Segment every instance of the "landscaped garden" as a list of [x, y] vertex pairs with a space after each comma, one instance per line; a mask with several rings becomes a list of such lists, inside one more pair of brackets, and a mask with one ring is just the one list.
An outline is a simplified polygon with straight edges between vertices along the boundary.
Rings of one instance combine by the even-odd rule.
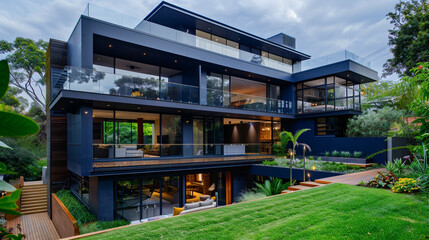
[[72, 215], [76, 220], [79, 227], [79, 233], [82, 234], [98, 231], [111, 228], [130, 224], [130, 222], [125, 220], [107, 221], [97, 221], [97, 218], [89, 212], [88, 208], [87, 208], [72, 194], [70, 190], [61, 190], [56, 193], [58, 197], [67, 209]]
[[414, 195], [397, 194], [381, 189], [372, 189], [341, 184], [333, 184], [285, 195], [280, 195], [214, 209], [187, 215], [165, 219], [128, 227], [89, 237], [88, 239], [237, 239], [261, 239], [265, 238], [274, 239], [421, 239], [429, 235], [429, 202], [427, 194]]

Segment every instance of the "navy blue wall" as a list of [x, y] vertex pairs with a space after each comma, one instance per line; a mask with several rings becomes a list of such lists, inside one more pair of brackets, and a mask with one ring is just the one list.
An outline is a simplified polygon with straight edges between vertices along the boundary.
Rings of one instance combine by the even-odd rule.
[[[67, 58], [67, 64], [70, 66], [82, 67], [82, 22], [80, 18], [74, 29], [68, 41], [67, 48]], [[91, 56], [92, 58], [92, 53]]]
[[[310, 119], [288, 120], [286, 128], [294, 133], [298, 130], [308, 128], [311, 130], [302, 134], [298, 141], [309, 145], [313, 151], [307, 155], [317, 156], [322, 155], [326, 150], [331, 152], [335, 150], [340, 151], [348, 151], [352, 153], [354, 151], [362, 151], [364, 157], [385, 149], [387, 149], [387, 143], [386, 138], [380, 137], [358, 137], [352, 138], [328, 136], [315, 136], [315, 119]], [[374, 161], [380, 164], [385, 163], [387, 159], [387, 152], [375, 156]], [[299, 147], [297, 152], [298, 156], [302, 154], [302, 147]]]
[[97, 211], [97, 216], [98, 220], [106, 221], [110, 221], [114, 220], [114, 198], [113, 179], [111, 178], [103, 178], [99, 177], [98, 180], [98, 194], [97, 198], [98, 202]]
[[[250, 169], [249, 174], [263, 176], [272, 177], [276, 177], [284, 179], [290, 179], [290, 168], [279, 167], [269, 166], [258, 165], [254, 164], [256, 165], [252, 165]], [[306, 170], [306, 173], [310, 173], [310, 180], [312, 181], [323, 178], [341, 175], [343, 175], [342, 173], [328, 172], [324, 171], [320, 171]], [[299, 181], [303, 181], [304, 176], [303, 175], [303, 169], [292, 168], [292, 178]]]
[[72, 113], [67, 113], [67, 166], [69, 170], [75, 173], [80, 176], [88, 176], [90, 171], [92, 170], [93, 155], [92, 122], [92, 107], [81, 106]]

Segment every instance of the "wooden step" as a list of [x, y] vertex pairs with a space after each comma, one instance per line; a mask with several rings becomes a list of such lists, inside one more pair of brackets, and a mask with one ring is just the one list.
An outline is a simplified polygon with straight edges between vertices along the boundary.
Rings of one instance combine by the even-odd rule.
[[324, 184], [314, 182], [308, 181], [306, 182], [301, 182], [300, 185], [311, 187], [314, 187], [323, 186]]
[[316, 183], [325, 184], [329, 184], [333, 182], [322, 180], [315, 180]]
[[21, 214], [25, 215], [37, 213], [47, 212], [47, 209], [37, 209], [39, 210], [25, 211], [21, 211]]
[[312, 187], [305, 186], [301, 185], [297, 185], [295, 186], [290, 186], [289, 185], [288, 190], [292, 191], [296, 191], [308, 189], [311, 189]]
[[38, 193], [42, 192], [43, 193], [47, 193], [47, 190], [45, 189], [33, 189], [29, 190], [23, 190], [21, 194], [25, 194]]
[[48, 202], [46, 201], [42, 201], [44, 202], [38, 201], [39, 202], [33, 201], [35, 202], [25, 202], [23, 205], [21, 202], [21, 208], [34, 207], [40, 206], [44, 206], [46, 207], [48, 206]]
[[287, 194], [292, 192], [294, 191], [286, 190], [282, 190], [281, 194]]
[[47, 198], [47, 194], [45, 193], [33, 193], [31, 194], [25, 194], [21, 195], [21, 199], [25, 199], [38, 198]]
[[35, 196], [37, 197], [32, 196], [29, 196], [25, 197], [21, 197], [21, 201], [22, 203], [25, 202], [29, 202], [33, 200], [36, 200], [40, 202], [41, 201], [45, 201], [47, 200], [47, 196]]
[[41, 185], [32, 185], [26, 186], [25, 184], [22, 188], [23, 190], [28, 189], [47, 189], [47, 185], [39, 184]]

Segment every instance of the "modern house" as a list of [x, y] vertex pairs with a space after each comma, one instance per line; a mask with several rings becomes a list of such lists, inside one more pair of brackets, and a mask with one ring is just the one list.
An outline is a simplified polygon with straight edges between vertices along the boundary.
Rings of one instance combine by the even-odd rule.
[[297, 50], [294, 37], [281, 33], [266, 39], [254, 35], [165, 2], [161, 3], [143, 19], [137, 20], [91, 5], [82, 14], [68, 40], [64, 41], [51, 39], [47, 53], [48, 156], [48, 193], [67, 187], [101, 220], [124, 218], [131, 221], [171, 214], [174, 206], [182, 206], [188, 202], [198, 201], [202, 195], [218, 195], [219, 204], [230, 204], [244, 188], [250, 165], [273, 158], [272, 144], [277, 141], [281, 130], [294, 131], [301, 128], [311, 128], [305, 134], [306, 140], [344, 137], [346, 119], [360, 113], [361, 92], [360, 84], [377, 80], [377, 74], [364, 60], [349, 52], [344, 51], [323, 59], [310, 60], [310, 56]]

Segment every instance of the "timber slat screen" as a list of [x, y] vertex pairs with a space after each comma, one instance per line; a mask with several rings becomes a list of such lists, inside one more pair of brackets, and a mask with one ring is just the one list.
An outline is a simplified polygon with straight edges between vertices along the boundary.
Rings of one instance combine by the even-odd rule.
[[52, 221], [54, 224], [57, 230], [59, 235], [63, 238], [68, 237], [79, 235], [79, 228], [74, 218], [63, 204], [56, 195], [57, 194], [52, 194]]

